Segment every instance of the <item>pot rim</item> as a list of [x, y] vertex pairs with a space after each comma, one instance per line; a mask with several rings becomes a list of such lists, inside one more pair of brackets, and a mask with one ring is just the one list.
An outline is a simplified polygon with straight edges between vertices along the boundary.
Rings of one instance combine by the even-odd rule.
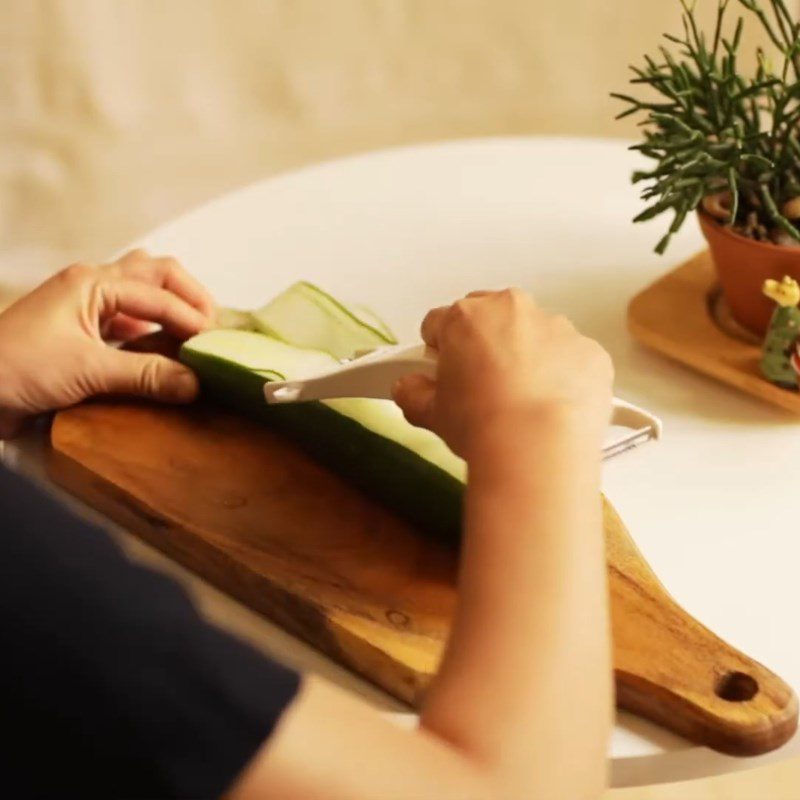
[[749, 238], [735, 232], [726, 225], [721, 224], [707, 212], [698, 208], [696, 212], [701, 222], [701, 227], [713, 228], [720, 236], [735, 240], [745, 246], [764, 249], [769, 251], [773, 251], [777, 250], [790, 252], [796, 249], [800, 255], [800, 249], [777, 244], [770, 242], [764, 242]]

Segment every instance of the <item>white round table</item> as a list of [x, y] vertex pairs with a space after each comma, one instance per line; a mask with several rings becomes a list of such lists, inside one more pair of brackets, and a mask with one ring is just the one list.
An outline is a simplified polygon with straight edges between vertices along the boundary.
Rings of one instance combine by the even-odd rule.
[[[609, 349], [617, 366], [617, 394], [659, 414], [665, 423], [665, 439], [615, 459], [605, 467], [605, 489], [649, 562], [677, 600], [714, 631], [800, 688], [800, 642], [795, 634], [800, 597], [800, 532], [796, 502], [800, 444], [796, 421], [788, 415], [643, 351], [625, 331], [626, 302], [641, 288], [703, 245], [696, 224], [690, 219], [663, 259], [652, 252], [666, 220], [635, 226], [629, 221], [642, 206], [628, 178], [637, 161], [623, 142], [579, 139], [516, 138], [461, 141], [389, 150], [323, 164], [264, 181], [221, 198], [162, 227], [138, 243], [155, 253], [172, 253], [208, 285], [222, 304], [248, 308], [259, 304], [296, 279], [313, 280], [340, 297], [370, 305], [389, 321], [401, 338], [413, 338], [425, 310], [474, 289], [517, 285], [531, 290], [544, 305], [561, 310]], [[698, 747], [622, 712], [612, 740], [613, 785], [624, 786], [683, 780], [745, 768], [800, 752], [798, 736], [778, 752], [756, 759], [735, 759]]]

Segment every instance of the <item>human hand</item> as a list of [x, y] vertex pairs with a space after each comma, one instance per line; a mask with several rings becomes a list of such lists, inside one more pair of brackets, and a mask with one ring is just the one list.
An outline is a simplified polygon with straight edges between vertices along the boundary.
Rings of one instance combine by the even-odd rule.
[[522, 432], [521, 426], [566, 421], [568, 425], [580, 427], [581, 434], [599, 449], [610, 412], [613, 366], [607, 353], [594, 341], [579, 334], [565, 317], [551, 315], [539, 308], [528, 294], [516, 289], [495, 292], [476, 292], [450, 306], [433, 309], [422, 323], [422, 338], [439, 353], [436, 381], [417, 374], [403, 378], [395, 385], [394, 398], [411, 423], [431, 429], [443, 438], [455, 453], [469, 459], [475, 439], [499, 421], [509, 430]]
[[179, 403], [191, 401], [198, 393], [197, 379], [187, 367], [160, 355], [126, 352], [109, 346], [106, 341], [127, 341], [153, 331], [157, 323], [179, 338], [187, 338], [210, 326], [215, 312], [211, 295], [172, 258], [153, 258], [141, 250], [134, 250], [113, 263], [97, 267], [79, 263], [66, 268], [0, 314], [0, 439], [14, 435], [28, 416], [69, 406], [97, 394], [131, 394], [162, 401]]

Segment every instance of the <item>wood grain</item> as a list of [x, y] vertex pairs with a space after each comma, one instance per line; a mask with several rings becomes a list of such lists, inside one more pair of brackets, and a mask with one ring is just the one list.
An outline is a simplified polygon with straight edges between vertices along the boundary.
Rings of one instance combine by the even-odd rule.
[[[55, 481], [214, 584], [406, 702], [418, 707], [440, 659], [455, 606], [456, 554], [424, 538], [274, 434], [256, 424], [200, 403], [191, 409], [159, 408], [145, 404], [104, 402], [84, 405], [58, 414], [52, 429], [51, 474]], [[673, 602], [639, 554], [614, 509], [606, 501], [605, 513], [618, 703], [693, 740], [732, 754], [758, 754], [781, 745], [797, 726], [797, 701], [791, 690], [771, 672], [721, 641]], [[740, 699], [754, 688], [752, 698]]]
[[635, 338], [648, 347], [701, 372], [784, 409], [800, 414], [800, 393], [778, 387], [763, 378], [759, 370], [760, 346], [744, 335], [732, 335], [728, 322], [719, 323], [711, 312], [710, 305], [716, 282], [709, 253], [704, 251], [661, 278], [634, 298], [628, 306], [628, 328]]

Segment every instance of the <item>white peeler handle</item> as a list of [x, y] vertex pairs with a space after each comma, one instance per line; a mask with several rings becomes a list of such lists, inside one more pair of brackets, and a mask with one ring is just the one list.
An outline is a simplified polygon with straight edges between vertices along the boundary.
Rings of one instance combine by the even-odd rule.
[[646, 410], [615, 397], [613, 398], [611, 424], [615, 426], [624, 427], [636, 430], [649, 429], [651, 438], [660, 440], [662, 433], [662, 423], [660, 419]]
[[436, 353], [422, 344], [410, 346], [405, 345], [381, 347], [320, 375], [305, 379], [266, 383], [264, 387], [265, 396], [268, 403], [281, 403], [351, 397], [389, 399], [394, 382], [401, 377], [411, 374], [422, 374], [435, 378], [437, 364]]
[[[396, 379], [411, 374], [422, 374], [432, 378], [436, 376], [437, 358], [436, 352], [423, 344], [382, 347], [362, 355], [323, 374], [300, 380], [269, 382], [264, 385], [265, 399], [271, 404], [353, 397], [387, 399], [391, 397], [391, 389]], [[649, 433], [649, 438], [660, 438], [662, 429], [661, 421], [646, 410], [614, 397], [611, 424], [643, 433]]]

